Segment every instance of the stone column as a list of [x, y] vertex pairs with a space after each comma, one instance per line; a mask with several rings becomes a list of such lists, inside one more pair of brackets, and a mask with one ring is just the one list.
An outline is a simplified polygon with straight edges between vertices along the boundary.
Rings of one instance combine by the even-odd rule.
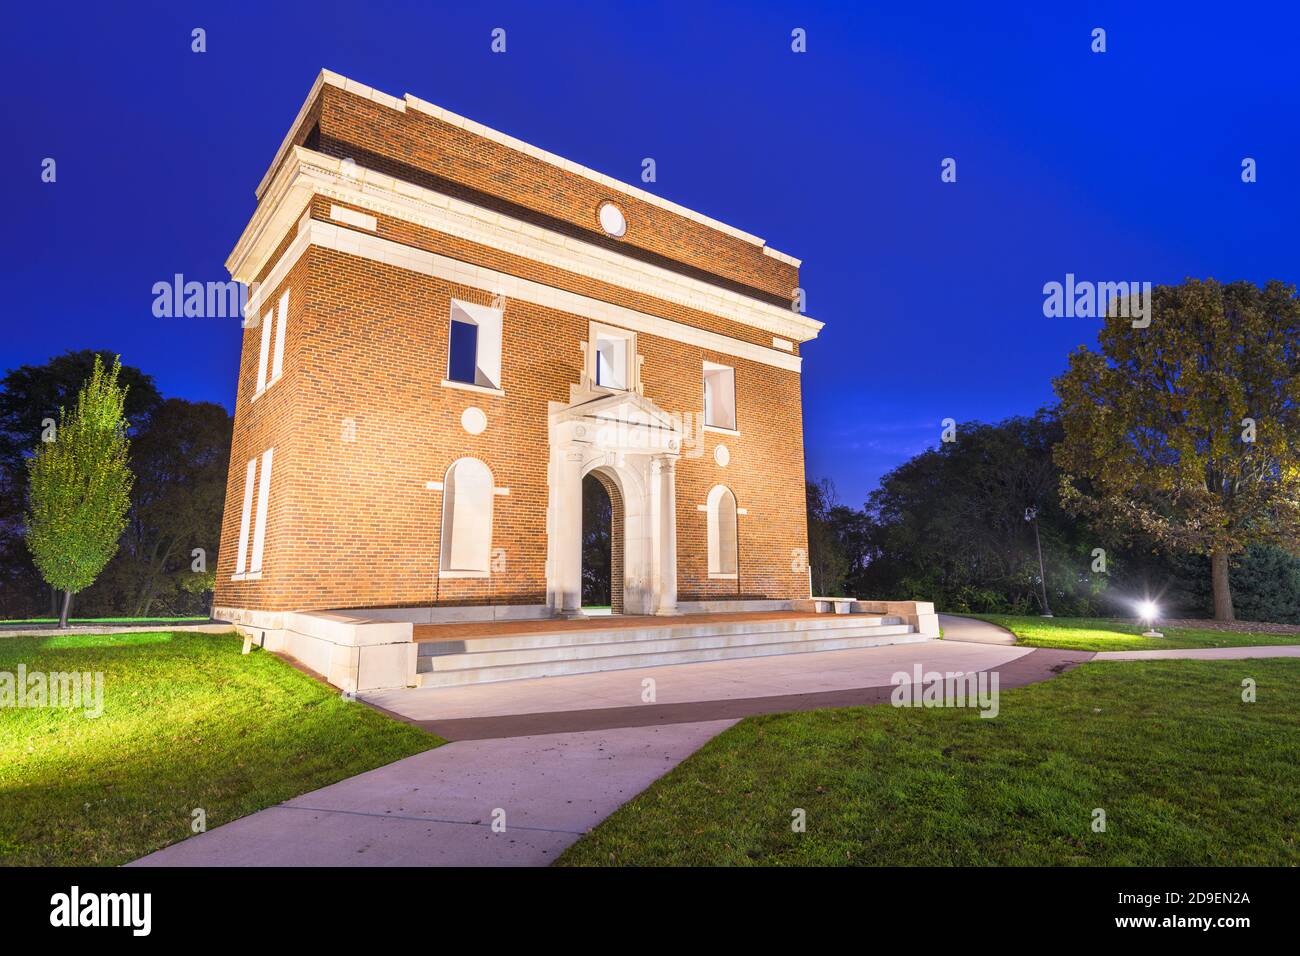
[[559, 456], [557, 482], [556, 548], [557, 612], [566, 617], [581, 616], [582, 587], [581, 582], [582, 552], [581, 536], [582, 528], [582, 467], [584, 456], [582, 450], [562, 450]]
[[655, 613], [659, 615], [677, 615], [676, 520], [675, 489], [675, 455], [659, 455], [654, 460], [654, 475], [657, 503], [656, 527], [657, 535]]

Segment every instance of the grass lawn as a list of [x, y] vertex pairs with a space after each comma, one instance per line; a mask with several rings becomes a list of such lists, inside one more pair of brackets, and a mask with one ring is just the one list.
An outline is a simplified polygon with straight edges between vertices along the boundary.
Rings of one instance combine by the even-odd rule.
[[[138, 617], [127, 617], [85, 618], [69, 617], [69, 625], [88, 624], [130, 624], [142, 622], [197, 623], [207, 623], [210, 619], [205, 616], [162, 616]], [[0, 625], [20, 625], [57, 624], [59, 619], [55, 617], [44, 617], [40, 618], [14, 619], [0, 619]]]
[[1065, 618], [1046, 619], [1034, 616], [990, 615], [969, 615], [1000, 625], [1015, 634], [1020, 644], [1037, 647], [1094, 651], [1200, 648], [1300, 644], [1300, 635], [1240, 632], [1156, 626], [1165, 638], [1145, 638], [1140, 635], [1147, 627], [1109, 619]]
[[[1113, 662], [1087, 664], [1044, 683], [1002, 692], [1000, 716], [985, 720], [969, 709], [901, 709], [885, 705], [749, 718], [719, 736], [587, 835], [556, 861], [561, 865], [1064, 865], [1195, 866], [1237, 864], [1300, 865], [1300, 660]], [[1241, 680], [1257, 680], [1258, 703], [1241, 702]], [[792, 810], [806, 810], [806, 833], [792, 833]], [[1093, 808], [1105, 809], [1107, 830], [1092, 832]]]
[[439, 745], [442, 740], [351, 701], [264, 651], [241, 656], [242, 641], [235, 636], [156, 632], [113, 635], [78, 635], [0, 639], [0, 671], [15, 673], [20, 663], [30, 672], [104, 672], [103, 715], [92, 719], [79, 710], [52, 707], [0, 708], [0, 865], [118, 865], [191, 835], [191, 811], [204, 808], [208, 829], [315, 788]]

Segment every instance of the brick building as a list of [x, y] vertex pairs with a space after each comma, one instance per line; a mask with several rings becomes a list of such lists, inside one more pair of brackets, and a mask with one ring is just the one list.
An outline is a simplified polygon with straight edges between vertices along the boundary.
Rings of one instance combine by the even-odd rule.
[[[769, 248], [763, 240], [406, 95], [401, 100], [325, 71], [319, 76], [257, 190], [258, 206], [227, 262], [232, 276], [250, 286], [215, 596], [217, 616], [292, 646], [293, 614], [330, 609], [369, 609], [368, 620], [407, 621], [580, 615], [583, 478], [594, 474], [609, 494], [613, 514], [611, 603], [615, 613], [670, 615], [686, 610], [757, 608], [808, 597], [799, 350], [822, 326], [792, 307], [800, 261]], [[297, 651], [328, 672], [331, 648]]]

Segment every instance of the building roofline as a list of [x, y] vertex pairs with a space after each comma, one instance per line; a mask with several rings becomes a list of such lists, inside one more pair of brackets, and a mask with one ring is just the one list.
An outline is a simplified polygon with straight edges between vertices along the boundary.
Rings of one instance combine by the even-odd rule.
[[316, 78], [310, 91], [255, 192], [259, 201], [286, 154], [323, 85], [330, 85], [400, 112], [413, 109], [566, 171], [583, 177], [616, 191], [653, 205], [759, 247], [763, 253], [796, 268], [801, 265], [801, 260], [769, 247], [763, 239], [636, 187], [554, 154], [408, 94], [399, 99], [323, 68]]

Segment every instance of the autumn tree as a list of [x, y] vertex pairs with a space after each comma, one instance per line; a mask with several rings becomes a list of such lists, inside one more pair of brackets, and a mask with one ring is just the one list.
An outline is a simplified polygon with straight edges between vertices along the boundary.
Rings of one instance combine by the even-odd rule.
[[1061, 502], [1075, 514], [1088, 516], [1115, 533], [1146, 534], [1173, 552], [1210, 556], [1215, 618], [1226, 621], [1235, 618], [1229, 581], [1229, 559], [1251, 544], [1276, 544], [1294, 553], [1300, 546], [1300, 306], [1294, 287], [1274, 280], [1262, 288], [1249, 283], [1188, 280], [1184, 285], [1153, 288], [1149, 326], [1135, 328], [1133, 319], [1112, 315], [1103, 322], [1097, 351], [1082, 346], [1070, 356], [1068, 370], [1054, 382], [1065, 436], [1054, 452], [1061, 471]]
[[91, 375], [81, 389], [71, 416], [60, 409], [58, 427], [27, 462], [29, 474], [28, 510], [25, 519], [27, 545], [44, 580], [64, 593], [59, 625], [66, 628], [72, 595], [89, 586], [116, 552], [126, 520], [132, 476], [128, 466], [129, 445], [125, 413], [126, 389], [117, 383], [121, 368], [118, 360], [107, 371], [96, 354]]

